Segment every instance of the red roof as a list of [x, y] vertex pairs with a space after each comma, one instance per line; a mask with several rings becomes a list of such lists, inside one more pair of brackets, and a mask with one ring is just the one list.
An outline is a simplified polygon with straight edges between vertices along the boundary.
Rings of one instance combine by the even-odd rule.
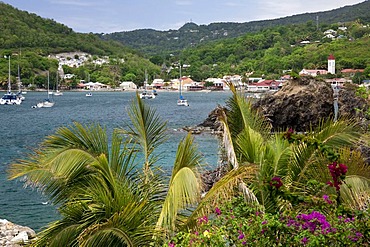
[[335, 58], [331, 53], [328, 58], [328, 60], [335, 60]]
[[257, 86], [272, 86], [274, 83], [274, 86], [277, 86], [279, 83], [274, 80], [266, 80], [259, 82], [255, 83], [251, 83], [250, 85]]

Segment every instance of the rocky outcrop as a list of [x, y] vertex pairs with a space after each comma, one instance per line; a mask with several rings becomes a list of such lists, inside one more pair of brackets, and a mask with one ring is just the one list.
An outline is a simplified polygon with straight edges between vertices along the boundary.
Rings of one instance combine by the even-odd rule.
[[199, 134], [204, 133], [217, 134], [217, 135], [221, 134], [222, 128], [221, 130], [221, 125], [217, 120], [217, 113], [220, 109], [224, 109], [224, 107], [218, 106], [214, 109], [214, 110], [210, 112], [207, 118], [201, 123], [196, 126], [187, 126], [183, 128], [184, 130], [192, 133], [193, 134]]
[[23, 246], [27, 244], [32, 239], [36, 237], [36, 235], [35, 231], [28, 227], [17, 225], [4, 219], [0, 219], [0, 246], [15, 247]]
[[[270, 120], [274, 130], [285, 130], [291, 128], [296, 131], [301, 132], [307, 131], [312, 127], [316, 127], [322, 120], [334, 117], [334, 101], [333, 90], [330, 83], [310, 77], [303, 77], [303, 78], [287, 82], [279, 91], [272, 95], [268, 95], [254, 103], [254, 107], [260, 109], [265, 116]], [[363, 117], [358, 114], [366, 110], [368, 106], [364, 99], [356, 96], [355, 92], [356, 86], [346, 85], [339, 90], [338, 99], [339, 115], [346, 115], [352, 117]]]

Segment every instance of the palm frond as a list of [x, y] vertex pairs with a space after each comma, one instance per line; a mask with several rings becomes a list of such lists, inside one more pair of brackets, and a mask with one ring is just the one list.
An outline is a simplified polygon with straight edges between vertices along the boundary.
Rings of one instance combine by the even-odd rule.
[[167, 140], [166, 131], [166, 122], [162, 121], [155, 109], [148, 106], [141, 100], [137, 92], [135, 101], [133, 101], [128, 111], [128, 114], [132, 122], [132, 126], [129, 126], [129, 131], [121, 130], [122, 133], [130, 135], [133, 139], [135, 143], [136, 142], [140, 145], [142, 152], [144, 156], [144, 171], [149, 172], [149, 168], [156, 159], [156, 156], [152, 157], [153, 152], [155, 148], [162, 144]]
[[370, 198], [370, 179], [361, 176], [355, 175], [346, 176], [345, 183], [341, 186], [340, 193], [341, 199], [345, 205], [353, 209], [362, 210], [366, 210], [369, 208]]
[[358, 122], [354, 119], [348, 119], [342, 118], [334, 122], [328, 119], [320, 124], [314, 131], [310, 132], [312, 138], [319, 141], [325, 145], [334, 148], [340, 148], [346, 146], [352, 146], [358, 143], [362, 135], [360, 131]]
[[223, 110], [219, 110], [217, 113], [217, 117], [218, 121], [222, 124], [223, 133], [222, 137], [223, 137], [222, 145], [224, 146], [224, 150], [226, 151], [226, 155], [228, 163], [235, 169], [237, 169], [239, 165], [238, 162], [234, 149], [234, 145], [232, 139], [231, 131], [230, 131], [226, 114]]
[[216, 206], [226, 202], [232, 199], [236, 194], [240, 193], [239, 186], [241, 186], [243, 195], [246, 196], [246, 200], [252, 202], [257, 203], [255, 193], [251, 190], [248, 187], [244, 182], [248, 180], [248, 184], [252, 183], [256, 175], [256, 166], [250, 165], [241, 165], [238, 169], [234, 169], [230, 171], [217, 182], [213, 186], [202, 199], [195, 209], [187, 219], [185, 224], [189, 227], [195, 226], [196, 219], [204, 215], [207, 215], [212, 212]]
[[200, 177], [197, 168], [200, 165], [201, 157], [193, 143], [193, 139], [189, 133], [184, 140], [179, 143], [175, 162], [170, 181], [169, 188], [167, 195], [163, 204], [162, 209], [157, 222], [157, 229], [163, 228], [170, 231], [175, 229], [175, 223], [178, 212], [191, 205], [193, 205], [199, 200], [201, 187], [200, 184]]
[[259, 133], [265, 138], [269, 136], [271, 129], [271, 124], [267, 120], [257, 109], [253, 109], [252, 105], [252, 101], [248, 99], [240, 92], [236, 91], [235, 87], [232, 83], [228, 83], [229, 87], [233, 94], [226, 103], [228, 111], [227, 112], [229, 128], [232, 130], [232, 138], [236, 137], [242, 130], [248, 127]]

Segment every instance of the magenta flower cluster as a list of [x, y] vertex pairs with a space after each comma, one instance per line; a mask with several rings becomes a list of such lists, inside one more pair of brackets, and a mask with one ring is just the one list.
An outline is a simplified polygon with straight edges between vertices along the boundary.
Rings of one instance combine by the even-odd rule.
[[279, 189], [282, 185], [283, 187], [283, 185], [282, 181], [280, 177], [275, 176], [275, 177], [272, 178], [270, 182], [270, 186], [275, 187], [273, 188]]
[[324, 196], [322, 197], [325, 202], [329, 204], [330, 204], [334, 203], [330, 200], [329, 196], [325, 194], [326, 195], [322, 195]]
[[322, 234], [326, 234], [332, 231], [330, 223], [326, 220], [326, 216], [325, 216], [319, 212], [315, 211], [314, 211], [309, 214], [300, 214], [296, 216], [297, 220], [291, 219], [288, 221], [287, 226], [292, 226], [296, 228], [297, 230], [299, 229], [308, 230], [311, 232], [315, 232], [316, 230], [320, 230]]
[[204, 216], [198, 219], [198, 221], [199, 224], [205, 223], [206, 225], [208, 222], [208, 217], [206, 216]]
[[346, 165], [342, 164], [338, 164], [337, 162], [334, 162], [328, 165], [328, 167], [329, 171], [333, 181], [334, 182], [330, 181], [327, 184], [331, 186], [336, 188], [337, 192], [338, 191], [340, 190], [340, 186], [345, 178], [345, 176], [348, 170], [348, 168]]

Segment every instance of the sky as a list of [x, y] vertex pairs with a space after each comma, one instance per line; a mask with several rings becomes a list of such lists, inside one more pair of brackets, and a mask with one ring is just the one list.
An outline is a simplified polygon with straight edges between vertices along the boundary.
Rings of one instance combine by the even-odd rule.
[[299, 14], [326, 11], [363, 2], [366, 0], [267, 0], [263, 1], [259, 0], [159, 0], [51, 0], [0, 0], [5, 3], [9, 4], [18, 9], [39, 15], [44, 18], [52, 19], [71, 28], [76, 32], [89, 33], [109, 33], [149, 28], [161, 31], [174, 30], [178, 29], [188, 22], [193, 22], [199, 25], [220, 22], [237, 22], [241, 23], [246, 22], [279, 18]]

